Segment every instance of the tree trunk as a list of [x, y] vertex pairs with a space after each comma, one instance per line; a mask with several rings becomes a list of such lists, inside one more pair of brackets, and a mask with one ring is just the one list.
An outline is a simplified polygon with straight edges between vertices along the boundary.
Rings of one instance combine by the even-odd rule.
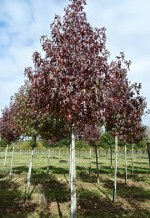
[[72, 166], [72, 147], [70, 143], [70, 152], [69, 159], [70, 157], [69, 162], [69, 184], [71, 184], [71, 176], [72, 172], [71, 174]]
[[110, 146], [110, 167], [112, 170], [112, 154], [113, 154], [112, 150], [112, 146]]
[[27, 181], [26, 194], [26, 199], [30, 198], [29, 197], [30, 189], [30, 183], [32, 170], [33, 160], [34, 152], [34, 148], [32, 148], [31, 157], [28, 170]]
[[60, 146], [59, 148], [59, 163], [60, 161]]
[[147, 143], [147, 150], [149, 162], [149, 168], [150, 166], [150, 143]]
[[126, 145], [125, 143], [124, 151], [125, 165], [125, 184], [127, 184], [127, 154], [126, 149]]
[[91, 175], [91, 166], [92, 154], [92, 146], [90, 146], [90, 150], [89, 163], [89, 175]]
[[134, 145], [132, 143], [132, 147], [131, 151], [132, 155], [131, 153], [132, 157], [132, 167], [131, 174], [133, 174], [134, 168]]
[[12, 181], [13, 167], [14, 154], [15, 144], [13, 144], [12, 156], [11, 160], [11, 164], [9, 176], [9, 182], [11, 185]]
[[96, 144], [94, 145], [95, 149], [96, 161], [97, 177], [97, 183], [99, 183], [99, 169], [98, 158], [97, 145]]
[[118, 159], [118, 136], [115, 136], [115, 164], [114, 179], [114, 183], [113, 198], [113, 202], [115, 202], [116, 198], [117, 184], [117, 173]]
[[48, 174], [49, 173], [50, 163], [50, 147], [48, 150], [48, 158], [47, 156], [48, 160], [47, 173]]
[[8, 143], [7, 146], [5, 149], [4, 164], [4, 168], [6, 165], [7, 156], [8, 150]]
[[71, 189], [71, 218], [75, 218], [76, 216], [76, 205], [77, 204], [76, 200], [77, 202], [76, 197], [76, 174], [75, 159], [75, 140], [74, 129], [72, 126], [72, 136], [71, 151], [71, 179], [70, 183]]

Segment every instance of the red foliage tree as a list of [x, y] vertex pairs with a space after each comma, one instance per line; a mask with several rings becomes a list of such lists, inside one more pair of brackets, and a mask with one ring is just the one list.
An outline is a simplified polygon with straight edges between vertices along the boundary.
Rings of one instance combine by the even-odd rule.
[[128, 135], [139, 129], [141, 125], [141, 119], [143, 114], [146, 107], [146, 103], [145, 98], [143, 98], [140, 94], [141, 84], [132, 84], [128, 81], [127, 74], [127, 70], [129, 69], [130, 61], [128, 62], [124, 59], [124, 55], [122, 52], [118, 60], [116, 61], [111, 63], [110, 66], [107, 77], [108, 84], [107, 88], [108, 92], [107, 93], [107, 97], [105, 103], [105, 119], [107, 128], [111, 130], [114, 135], [118, 135], [121, 139], [125, 139], [127, 134]]
[[42, 47], [45, 52], [45, 57], [42, 59], [41, 55], [37, 52], [34, 53], [33, 60], [35, 67], [35, 71], [28, 67], [25, 71], [32, 84], [33, 91], [33, 95], [38, 96], [38, 103], [40, 106], [42, 112], [48, 110], [53, 114], [76, 126], [80, 126], [84, 123], [95, 123], [103, 121], [103, 114], [104, 102], [103, 98], [104, 86], [104, 81], [105, 75], [108, 70], [108, 66], [107, 62], [108, 52], [105, 47], [106, 36], [104, 28], [98, 29], [93, 29], [87, 21], [86, 15], [83, 11], [83, 6], [87, 3], [82, 0], [77, 1], [73, 1], [65, 10], [65, 14], [62, 21], [59, 16], [55, 16], [54, 22], [51, 25], [51, 37], [43, 36], [41, 38], [41, 43]]
[[2, 117], [0, 119], [0, 132], [1, 138], [8, 142], [9, 143], [16, 141], [21, 135], [23, 131], [23, 128], [19, 125], [18, 124], [15, 119], [14, 112], [14, 105], [12, 104], [11, 103], [10, 107], [5, 107], [3, 111], [2, 112]]

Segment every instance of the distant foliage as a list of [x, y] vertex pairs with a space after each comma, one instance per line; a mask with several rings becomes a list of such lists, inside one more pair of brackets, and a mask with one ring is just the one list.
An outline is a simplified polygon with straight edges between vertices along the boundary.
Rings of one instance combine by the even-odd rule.
[[102, 147], [107, 149], [108, 148], [111, 146], [114, 147], [115, 143], [115, 139], [114, 138], [111, 134], [110, 132], [105, 132], [101, 135], [100, 139], [97, 144], [98, 144], [98, 146]]
[[7, 146], [7, 142], [4, 140], [0, 140], [0, 147], [6, 147]]

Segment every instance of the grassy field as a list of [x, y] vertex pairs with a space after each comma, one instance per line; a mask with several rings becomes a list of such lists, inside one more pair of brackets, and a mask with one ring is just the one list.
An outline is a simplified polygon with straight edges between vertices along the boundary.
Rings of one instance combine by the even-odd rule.
[[[64, 149], [60, 151], [56, 149], [51, 150], [50, 165], [50, 170], [47, 176], [47, 151], [36, 151], [33, 162], [33, 167], [32, 171], [30, 195], [30, 199], [25, 201], [25, 191], [28, 168], [31, 154], [30, 151], [19, 151], [14, 154], [13, 177], [13, 182], [11, 187], [8, 180], [11, 160], [11, 152], [8, 153], [6, 167], [3, 166], [4, 158], [4, 151], [0, 152], [0, 218], [32, 218], [65, 217], [70, 217], [70, 200], [69, 177], [69, 152]], [[118, 162], [118, 173], [117, 194], [117, 198], [115, 203], [112, 202], [113, 189], [113, 175], [114, 169], [110, 167], [109, 155], [103, 150], [99, 152], [100, 184], [97, 183], [95, 157], [94, 152], [92, 159], [92, 172], [90, 176], [88, 172], [89, 164], [89, 150], [84, 150], [76, 152], [76, 158], [77, 180], [76, 184], [77, 188], [77, 217], [94, 218], [104, 217], [105, 218], [119, 217], [148, 218], [150, 217], [150, 169], [148, 165], [147, 153], [138, 153], [134, 154], [134, 163], [133, 174], [132, 171], [132, 166], [131, 151], [128, 152], [128, 181], [125, 185], [124, 178], [124, 156], [122, 152], [119, 153]], [[113, 166], [114, 164], [114, 156], [113, 158]]]

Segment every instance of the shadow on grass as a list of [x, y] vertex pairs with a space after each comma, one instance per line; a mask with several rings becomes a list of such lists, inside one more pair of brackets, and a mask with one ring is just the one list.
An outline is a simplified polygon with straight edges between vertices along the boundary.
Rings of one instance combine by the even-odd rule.
[[121, 203], [114, 204], [107, 198], [101, 197], [98, 193], [94, 191], [90, 191], [86, 189], [80, 189], [78, 193], [78, 217], [98, 218], [100, 217], [103, 218], [109, 217], [110, 218], [121, 217], [132, 218], [130, 217], [138, 218], [143, 217], [148, 218], [150, 214], [150, 211], [149, 211], [145, 209], [140, 209], [137, 214], [137, 210], [129, 209], [124, 209]]
[[[117, 195], [123, 198], [132, 199], [132, 200], [136, 199], [136, 201], [144, 202], [142, 201], [146, 200], [150, 200], [150, 190], [147, 190], [142, 187], [137, 186], [123, 183], [121, 182], [117, 182]], [[107, 189], [109, 193], [113, 188], [113, 180], [107, 180], [107, 179], [103, 181], [104, 185], [104, 188], [108, 188]]]
[[97, 183], [97, 175], [92, 173], [89, 175], [89, 173], [85, 172], [80, 172], [78, 173], [77, 174], [77, 178], [78, 176], [80, 180], [84, 182], [93, 183]]
[[0, 179], [2, 179], [8, 176], [9, 172], [5, 171], [4, 171], [0, 173]]
[[[49, 166], [49, 171], [54, 174], [69, 174], [69, 169], [66, 169], [61, 167]], [[47, 171], [47, 167], [42, 167], [41, 169], [45, 171]]]
[[[17, 166], [19, 167], [14, 167], [13, 169], [13, 173], [20, 175], [21, 174], [25, 172], [26, 174], [28, 171], [29, 167], [27, 166]], [[40, 171], [40, 168], [32, 168], [32, 174], [36, 173], [39, 169]]]
[[149, 164], [144, 162], [143, 162], [139, 160], [138, 162], [136, 161], [134, 161], [134, 164], [147, 165]]
[[29, 213], [33, 213], [35, 209], [36, 205], [31, 203], [25, 204], [23, 202], [23, 196], [21, 191], [19, 191], [18, 186], [19, 188], [18, 184], [13, 184], [10, 188], [9, 181], [7, 180], [2, 180], [4, 181], [0, 181], [0, 217], [5, 217], [22, 218], [27, 218]]
[[126, 212], [123, 209], [116, 206], [112, 204], [112, 202], [107, 199], [101, 197], [98, 193], [94, 191], [90, 191], [86, 189], [80, 189], [78, 193], [78, 208], [80, 208], [78, 211], [79, 218], [80, 217], [96, 218], [103, 217], [115, 217], [114, 215], [118, 214], [118, 217], [122, 217], [120, 216]]
[[57, 179], [54, 175], [36, 174], [32, 176], [31, 183], [34, 185], [39, 185], [40, 183], [40, 189], [42, 193], [42, 203], [43, 201], [44, 205], [47, 205], [52, 202], [56, 202], [58, 211], [59, 217], [63, 217], [63, 214], [61, 210], [61, 203], [68, 202], [70, 199], [70, 191], [68, 187], [67, 183], [62, 182], [57, 180]]
[[[144, 174], [150, 173], [150, 169], [147, 168], [134, 166], [133, 169], [133, 173], [138, 173], [141, 174], [139, 173]], [[132, 167], [130, 166], [128, 166], [128, 172], [132, 173], [130, 172], [132, 172]], [[148, 165], [147, 164], [147, 166], [148, 166]]]

